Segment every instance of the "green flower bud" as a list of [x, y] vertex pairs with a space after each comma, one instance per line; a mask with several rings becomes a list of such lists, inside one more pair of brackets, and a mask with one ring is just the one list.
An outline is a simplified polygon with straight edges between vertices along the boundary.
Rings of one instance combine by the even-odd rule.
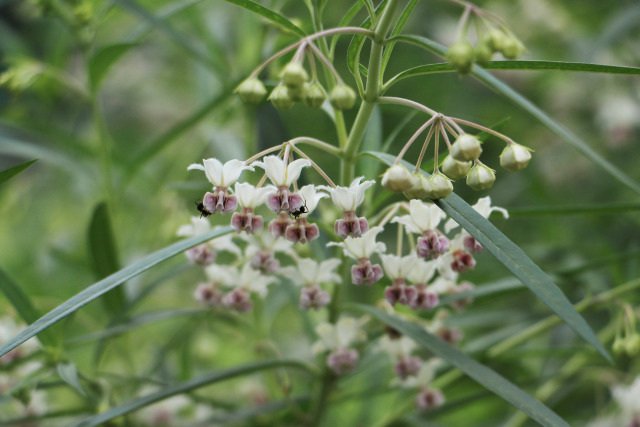
[[511, 172], [517, 171], [526, 167], [531, 159], [531, 149], [516, 143], [511, 143], [506, 146], [500, 155], [500, 166]]
[[625, 341], [625, 350], [628, 356], [633, 357], [637, 356], [640, 352], [640, 336], [637, 332], [627, 337]]
[[291, 87], [301, 87], [307, 82], [308, 78], [307, 72], [301, 64], [297, 62], [291, 62], [286, 65], [282, 71], [280, 76], [282, 81], [286, 86]]
[[384, 188], [388, 190], [400, 193], [405, 192], [411, 188], [411, 175], [405, 166], [397, 164], [391, 167], [383, 174], [381, 183]]
[[331, 103], [333, 107], [339, 110], [346, 110], [350, 109], [354, 106], [356, 99], [356, 94], [353, 89], [346, 85], [342, 84], [338, 84], [331, 90], [329, 98]]
[[304, 100], [306, 105], [313, 108], [317, 108], [321, 107], [325, 100], [327, 96], [325, 91], [323, 87], [318, 83], [312, 83], [306, 85], [306, 94]]
[[479, 43], [474, 50], [474, 59], [478, 64], [483, 66], [488, 64], [491, 60], [494, 52], [488, 44], [484, 43]]
[[287, 87], [282, 85], [277, 85], [273, 90], [270, 95], [269, 99], [276, 109], [282, 110], [291, 108], [294, 104], [294, 102], [289, 95]]
[[452, 193], [453, 189], [453, 185], [450, 179], [440, 172], [436, 172], [430, 176], [427, 180], [430, 188], [428, 188], [428, 197], [435, 200], [440, 199], [446, 198]]
[[472, 167], [467, 176], [466, 181], [467, 185], [473, 189], [477, 191], [484, 190], [488, 189], [492, 187], [496, 179], [495, 175], [495, 171], [486, 166], [482, 164], [477, 164]]
[[472, 166], [472, 161], [462, 162], [454, 159], [450, 154], [445, 159], [441, 167], [443, 173], [448, 177], [453, 180], [464, 178], [468, 173]]
[[418, 172], [411, 173], [411, 187], [403, 193], [408, 199], [423, 199], [429, 196], [429, 192], [431, 187], [426, 178], [422, 173]]
[[505, 58], [511, 59], [515, 59], [519, 57], [523, 53], [525, 49], [524, 45], [516, 38], [512, 36], [507, 36], [504, 41], [501, 50], [500, 50]]
[[485, 44], [494, 52], [501, 52], [504, 44], [505, 39], [508, 37], [503, 31], [494, 28], [484, 35], [482, 41]]
[[250, 104], [256, 104], [262, 101], [267, 93], [267, 91], [263, 83], [259, 80], [255, 78], [249, 78], [244, 81], [237, 87], [236, 91], [239, 95], [243, 102]]
[[301, 102], [305, 99], [307, 92], [306, 83], [305, 85], [296, 87], [287, 87], [287, 92], [289, 96], [293, 102]]
[[481, 144], [477, 137], [469, 134], [460, 134], [450, 149], [450, 156], [457, 161], [464, 162], [475, 160], [479, 157], [482, 152]]
[[621, 354], [626, 352], [626, 348], [625, 341], [622, 337], [618, 336], [617, 336], [614, 341], [612, 347], [613, 352], [616, 354]]
[[459, 73], [464, 74], [469, 73], [473, 64], [474, 58], [474, 50], [470, 43], [465, 40], [459, 40], [451, 45], [447, 51], [446, 56], [450, 64], [454, 66]]

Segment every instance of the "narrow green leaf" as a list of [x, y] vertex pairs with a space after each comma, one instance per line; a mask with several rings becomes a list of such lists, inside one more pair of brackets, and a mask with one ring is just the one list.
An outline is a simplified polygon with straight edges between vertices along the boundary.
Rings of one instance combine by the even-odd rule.
[[291, 367], [304, 370], [310, 370], [307, 366], [300, 362], [291, 360], [278, 360], [276, 361], [257, 362], [203, 375], [186, 382], [170, 386], [158, 391], [139, 398], [136, 398], [116, 407], [110, 409], [96, 416], [84, 420], [77, 424], [76, 427], [87, 427], [96, 426], [118, 417], [135, 411], [143, 407], [167, 398], [176, 395], [188, 392], [198, 388], [243, 375], [247, 375], [257, 371], [283, 367]]
[[[597, 153], [583, 141], [569, 130], [554, 120], [523, 96], [479, 66], [474, 64], [471, 74], [478, 80], [496, 92], [502, 95], [527, 112], [568, 143], [579, 152], [608, 173], [617, 180], [636, 192], [640, 194], [640, 184], [631, 178]], [[394, 40], [407, 42], [418, 46], [444, 57], [447, 47], [421, 36], [396, 36]]]
[[6, 353], [47, 328], [119, 285], [156, 265], [161, 262], [199, 244], [228, 233], [232, 230], [231, 227], [223, 227], [198, 236], [182, 240], [149, 255], [135, 262], [129, 266], [95, 283], [52, 310], [36, 321], [16, 336], [0, 347], [0, 357]]
[[[203, 1], [204, 0], [185, 0], [183, 1], [176, 1], [165, 5], [158, 9], [155, 14], [159, 20], [166, 20], [172, 16], [181, 12]], [[125, 38], [125, 40], [134, 41], [140, 40], [142, 38], [149, 32], [153, 25], [146, 21], [141, 21]]]
[[[390, 36], [392, 37], [396, 36], [400, 34], [404, 28], [406, 24], [420, 0], [410, 0], [405, 7], [402, 13], [398, 19], [395, 26], [392, 31]], [[383, 76], [387, 65], [394, 47], [395, 47], [395, 42], [391, 41], [392, 42], [387, 43], [384, 50], [381, 68], [380, 78], [382, 83]]]
[[295, 24], [280, 14], [250, 0], [225, 0], [228, 2], [239, 6], [258, 14], [290, 31], [295, 34], [302, 37], [306, 37], [307, 34]]
[[[25, 323], [29, 324], [36, 321], [40, 316], [40, 314], [27, 294], [0, 268], [0, 289], [4, 294]], [[54, 346], [57, 342], [48, 330], [39, 337], [43, 344], [50, 346]]]
[[[617, 74], [632, 75], [640, 75], [640, 68], [635, 67], [617, 66], [586, 63], [554, 61], [524, 60], [506, 60], [502, 61], [493, 61], [482, 67], [488, 70], [542, 70], [565, 71], [593, 73]], [[395, 83], [406, 78], [429, 74], [447, 72], [456, 72], [455, 68], [447, 63], [438, 63], [418, 66], [402, 71], [388, 81], [385, 85], [385, 90]]]
[[110, 69], [124, 54], [137, 45], [136, 43], [120, 43], [103, 47], [94, 52], [89, 59], [88, 66], [89, 83], [92, 90], [94, 91], [98, 89]]
[[148, 11], [133, 0], [113, 0], [114, 3], [126, 10], [137, 16], [165, 34], [171, 40], [184, 49], [191, 57], [212, 69], [220, 69], [220, 64], [215, 60], [200, 49], [192, 44], [190, 40], [185, 37], [166, 22]]
[[[351, 21], [355, 16], [362, 8], [364, 3], [363, 0], [360, 0], [353, 5], [346, 13], [340, 22], [336, 27], [341, 27], [348, 26]], [[336, 46], [339, 39], [339, 35], [336, 35], [331, 38], [329, 53], [330, 51], [330, 58], [333, 58]]]
[[59, 363], [57, 366], [57, 371], [62, 380], [64, 381], [81, 395], [86, 397], [87, 395], [80, 382], [76, 365], [73, 363], [69, 362], [67, 363]]
[[[360, 75], [360, 65], [359, 61], [360, 53], [366, 40], [366, 37], [361, 35], [354, 35], [352, 38], [347, 51], [347, 64], [350, 71], [355, 77], [358, 88], [360, 92], [364, 92], [364, 87], [362, 83], [362, 79]], [[383, 0], [376, 10], [376, 14], [381, 14], [388, 1], [389, 0]], [[365, 29], [371, 29], [371, 19], [368, 18], [359, 26]]]
[[[94, 210], [90, 225], [88, 231], [88, 240], [90, 263], [95, 275], [96, 279], [101, 279], [110, 275], [120, 269], [115, 241], [108, 210], [106, 203], [103, 202], [98, 204]], [[123, 287], [118, 287], [105, 294], [102, 300], [107, 311], [112, 314], [118, 313], [126, 304], [126, 296]]]
[[1, 185], [8, 181], [15, 176], [25, 170], [40, 159], [33, 159], [35, 160], [28, 161], [7, 169], [0, 171], [0, 185]]
[[417, 344], [431, 352], [435, 355], [459, 369], [485, 387], [527, 414], [534, 420], [544, 426], [555, 427], [570, 427], [567, 423], [554, 412], [542, 403], [494, 371], [472, 359], [433, 335], [417, 324], [413, 324], [371, 306], [356, 304], [356, 309], [369, 314], [396, 330], [413, 339]]
[[[533, 292], [577, 333], [581, 336], [608, 360], [611, 362], [611, 358], [587, 323], [578, 313], [563, 293], [533, 261], [516, 245], [512, 242], [489, 221], [478, 213], [462, 199], [453, 192], [448, 198], [432, 201], [477, 240], [524, 284]], [[366, 153], [390, 165], [395, 161], [395, 157], [385, 153]], [[414, 166], [407, 163], [407, 167], [411, 170]], [[429, 175], [422, 170], [423, 175]]]

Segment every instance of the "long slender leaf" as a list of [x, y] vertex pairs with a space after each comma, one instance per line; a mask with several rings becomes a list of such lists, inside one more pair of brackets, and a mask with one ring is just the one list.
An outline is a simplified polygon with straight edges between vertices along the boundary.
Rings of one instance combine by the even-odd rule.
[[[477, 240], [524, 284], [533, 292], [577, 333], [581, 336], [608, 360], [611, 362], [611, 358], [587, 323], [578, 313], [563, 293], [549, 278], [517, 245], [512, 242], [489, 221], [479, 214], [461, 198], [453, 192], [448, 198], [432, 201], [438, 206]], [[395, 157], [385, 153], [367, 153], [389, 165], [395, 161]], [[412, 169], [414, 165], [408, 165]], [[423, 170], [423, 174], [428, 175]]]
[[40, 318], [16, 336], [0, 347], [0, 357], [4, 354], [49, 327], [110, 290], [161, 262], [199, 244], [228, 233], [233, 229], [229, 227], [223, 227], [204, 234], [180, 241], [151, 254], [141, 259], [85, 289]]
[[[348, 48], [347, 55], [347, 64], [350, 71], [355, 77], [358, 88], [360, 92], [363, 92], [364, 88], [360, 74], [359, 56], [366, 39], [365, 36], [359, 35], [354, 35]], [[388, 0], [381, 2], [376, 10], [376, 14], [380, 14], [384, 9]], [[367, 18], [360, 26], [363, 28], [367, 29], [371, 28], [371, 19]]]
[[75, 426], [80, 427], [87, 427], [96, 426], [118, 417], [129, 413], [156, 402], [178, 394], [186, 393], [195, 389], [239, 376], [246, 375], [257, 371], [275, 368], [286, 367], [291, 367], [305, 370], [309, 370], [307, 366], [300, 362], [291, 360], [280, 360], [276, 361], [270, 361], [253, 363], [203, 375], [186, 382], [167, 387], [158, 391], [139, 398], [133, 399], [121, 405], [106, 411], [96, 416], [83, 420]]
[[[88, 241], [90, 261], [96, 279], [101, 279], [119, 270], [120, 266], [117, 253], [116, 244], [106, 203], [103, 202], [98, 204], [94, 210], [88, 232]], [[123, 287], [118, 287], [105, 294], [102, 300], [107, 311], [112, 314], [118, 313], [126, 303], [126, 296]]]
[[[493, 61], [481, 67], [488, 70], [547, 70], [611, 74], [636, 75], [640, 75], [640, 68], [575, 62], [548, 61], [528, 60], [507, 60], [503, 61]], [[399, 73], [388, 81], [384, 86], [385, 90], [399, 81], [408, 78], [422, 75], [447, 72], [456, 72], [456, 69], [451, 65], [447, 63], [438, 63], [417, 66], [403, 71]]]
[[[0, 291], [2, 291], [12, 305], [16, 310], [19, 316], [28, 324], [36, 321], [40, 316], [40, 314], [27, 294], [0, 268]], [[47, 331], [40, 336], [40, 340], [47, 346], [54, 346], [57, 342], [49, 330]]]
[[74, 363], [69, 362], [67, 363], [59, 363], [57, 366], [57, 371], [62, 380], [64, 381], [81, 395], [86, 397], [87, 395], [82, 386], [80, 382], [77, 368]]
[[[400, 16], [397, 21], [396, 24], [391, 33], [391, 38], [401, 33], [412, 14], [415, 8], [420, 0], [410, 0], [405, 7], [405, 8]], [[386, 45], [384, 50], [381, 68], [380, 78], [382, 83], [384, 72], [392, 53], [393, 49], [395, 46], [395, 42], [391, 41]]]
[[440, 358], [453, 365], [485, 387], [524, 412], [541, 425], [554, 427], [558, 426], [569, 427], [567, 423], [554, 412], [542, 403], [494, 371], [472, 359], [425, 330], [423, 327], [408, 322], [371, 306], [355, 305], [357, 309], [371, 315], [395, 329], [410, 337], [420, 346], [427, 349]]
[[[597, 153], [582, 140], [565, 127], [555, 121], [540, 109], [513, 89], [478, 65], [474, 65], [471, 72], [475, 78], [496, 92], [502, 95], [530, 114], [553, 132], [563, 139], [584, 156], [600, 167], [617, 180], [636, 192], [640, 194], [640, 184], [631, 178]], [[445, 46], [421, 36], [407, 35], [394, 37], [394, 40], [401, 41], [416, 45], [436, 54], [444, 57], [447, 49]]]
[[25, 170], [40, 159], [33, 159], [35, 160], [28, 161], [7, 169], [0, 171], [0, 185], [1, 185], [8, 181], [18, 174]]
[[225, 0], [228, 2], [237, 5], [262, 16], [265, 18], [302, 37], [307, 35], [304, 31], [292, 22], [280, 14], [250, 0]]
[[137, 45], [136, 43], [120, 43], [116, 44], [110, 45], [101, 48], [94, 52], [89, 59], [88, 67], [89, 81], [91, 88], [95, 91], [100, 85], [110, 69], [124, 54]]
[[[363, 0], [360, 0], [353, 5], [346, 13], [337, 26], [337, 27], [341, 27], [348, 26], [351, 21], [359, 11], [360, 11], [364, 4]], [[336, 35], [331, 38], [329, 53], [330, 51], [330, 57], [333, 58], [335, 50], [339, 37], [339, 35]]]

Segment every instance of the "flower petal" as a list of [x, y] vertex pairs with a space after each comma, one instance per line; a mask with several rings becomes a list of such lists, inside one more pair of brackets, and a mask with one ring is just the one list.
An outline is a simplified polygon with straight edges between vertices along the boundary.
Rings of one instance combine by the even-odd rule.
[[208, 180], [216, 187], [223, 186], [223, 165], [218, 159], [210, 158], [203, 160], [205, 174]]
[[220, 186], [227, 188], [235, 182], [237, 181], [241, 174], [245, 170], [249, 170], [253, 171], [255, 169], [251, 166], [246, 164], [242, 161], [236, 159], [232, 159], [224, 164], [222, 168], [222, 182]]
[[311, 166], [311, 161], [307, 159], [298, 159], [289, 163], [287, 167], [284, 179], [284, 183], [281, 185], [289, 186], [295, 181], [299, 178], [302, 168], [306, 167]]

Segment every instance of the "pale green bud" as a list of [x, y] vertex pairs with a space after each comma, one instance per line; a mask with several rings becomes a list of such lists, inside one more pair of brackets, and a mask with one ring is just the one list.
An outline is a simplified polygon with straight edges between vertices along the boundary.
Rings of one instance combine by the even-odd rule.
[[411, 188], [411, 175], [405, 166], [397, 164], [392, 166], [383, 174], [381, 183], [384, 188], [388, 190], [400, 193], [405, 192]]
[[625, 341], [622, 337], [618, 336], [617, 336], [614, 341], [612, 347], [613, 352], [616, 354], [621, 354], [626, 352], [626, 345]]
[[339, 110], [347, 110], [352, 108], [355, 104], [356, 98], [356, 94], [353, 89], [346, 85], [342, 84], [338, 84], [331, 90], [330, 95], [330, 101], [333, 107]]
[[451, 45], [447, 51], [446, 56], [450, 64], [454, 66], [458, 72], [464, 74], [469, 73], [473, 64], [474, 58], [474, 50], [470, 43], [465, 40], [459, 40]]
[[508, 36], [502, 31], [494, 28], [484, 35], [482, 41], [484, 43], [491, 49], [495, 52], [503, 51], [502, 50], [505, 40]]
[[486, 43], [479, 43], [474, 49], [474, 59], [478, 64], [483, 66], [488, 64], [491, 60], [494, 52]]
[[633, 357], [637, 356], [640, 352], [640, 336], [637, 332], [627, 337], [625, 341], [625, 350], [628, 356]]
[[431, 187], [426, 178], [422, 173], [418, 172], [411, 173], [411, 187], [403, 193], [408, 199], [423, 199], [429, 196], [429, 191]]
[[512, 172], [520, 170], [526, 167], [531, 159], [531, 149], [516, 143], [511, 143], [506, 146], [500, 155], [500, 165], [505, 169]]
[[292, 87], [291, 86], [287, 87], [287, 92], [292, 101], [297, 102], [301, 102], [305, 99], [307, 91], [306, 92], [306, 88], [306, 84], [302, 86]]
[[469, 134], [460, 134], [450, 149], [450, 154], [453, 159], [464, 162], [475, 160], [479, 157], [482, 152], [481, 144], [477, 137]]
[[267, 91], [264, 85], [261, 81], [256, 78], [249, 78], [244, 81], [237, 87], [236, 91], [239, 95], [243, 102], [250, 104], [256, 104], [262, 101], [267, 93]]
[[269, 99], [276, 109], [282, 110], [291, 108], [294, 104], [294, 102], [289, 95], [287, 87], [282, 85], [277, 85], [273, 90], [270, 95]]
[[436, 172], [430, 176], [427, 180], [429, 185], [428, 190], [428, 197], [435, 200], [440, 199], [446, 198], [452, 193], [453, 189], [453, 185], [450, 179], [440, 172]]
[[450, 154], [445, 159], [441, 167], [443, 173], [448, 177], [453, 180], [464, 178], [468, 173], [472, 166], [472, 161], [462, 162], [454, 159]]
[[323, 87], [318, 83], [312, 83], [306, 85], [306, 94], [304, 100], [305, 104], [310, 107], [315, 108], [321, 107], [325, 100], [327, 95]]
[[500, 50], [505, 58], [512, 59], [516, 59], [524, 52], [525, 48], [521, 41], [513, 36], [507, 36], [504, 41], [501, 50]]
[[488, 167], [482, 164], [477, 164], [472, 167], [467, 176], [466, 181], [467, 185], [473, 189], [477, 191], [484, 190], [488, 189], [492, 187], [496, 179], [495, 175], [495, 171]]
[[302, 64], [295, 62], [291, 62], [286, 65], [282, 71], [280, 76], [282, 81], [286, 86], [291, 87], [300, 87], [304, 85], [308, 79], [307, 73]]

